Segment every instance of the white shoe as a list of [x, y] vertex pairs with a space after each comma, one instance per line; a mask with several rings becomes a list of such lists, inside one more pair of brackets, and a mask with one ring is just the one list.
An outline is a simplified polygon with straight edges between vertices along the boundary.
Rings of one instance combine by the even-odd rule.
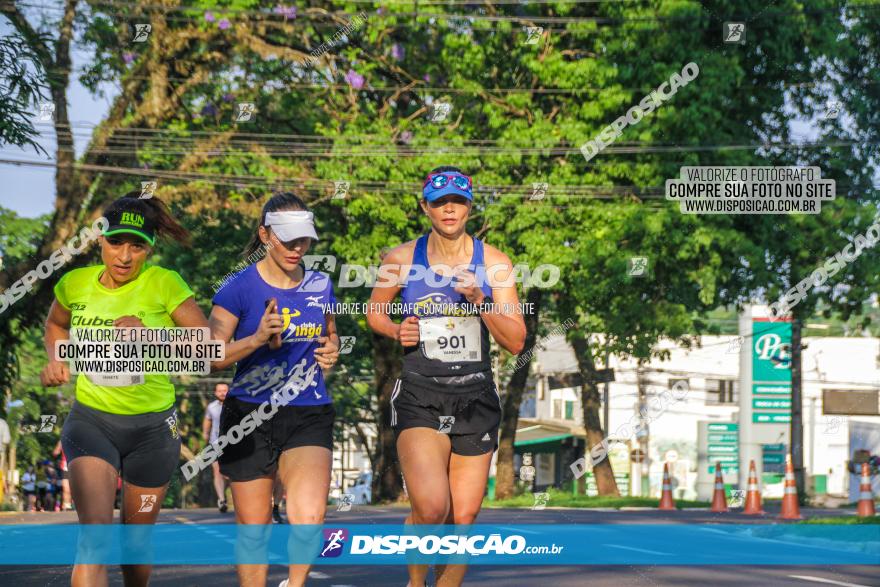
[[284, 579], [279, 585], [278, 587], [288, 587], [288, 579]]

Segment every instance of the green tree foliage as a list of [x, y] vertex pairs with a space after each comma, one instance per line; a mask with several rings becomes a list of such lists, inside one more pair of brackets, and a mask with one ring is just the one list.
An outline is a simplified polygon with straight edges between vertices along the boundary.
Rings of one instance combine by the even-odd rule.
[[[86, 3], [75, 19], [79, 42], [95, 54], [80, 79], [97, 94], [103, 81], [118, 84], [119, 92], [77, 169], [75, 197], [64, 199], [48, 235], [62, 234], [110, 200], [151, 178], [194, 236], [194, 247], [162, 246], [155, 260], [182, 272], [207, 313], [214, 283], [236, 268], [265, 198], [275, 189], [293, 190], [310, 201], [322, 238], [311, 253], [336, 257], [335, 279], [341, 278], [343, 264], [378, 265], [383, 250], [416, 237], [429, 229], [416, 204], [423, 177], [437, 165], [456, 164], [475, 176], [477, 196], [468, 230], [509, 255], [514, 263], [558, 265], [561, 279], [542, 293], [541, 315], [532, 322], [531, 337], [573, 317], [578, 325], [569, 332], [587, 376], [605, 350], [648, 360], [661, 337], [689, 343], [692, 335], [709, 330], [706, 314], [716, 306], [775, 296], [870, 217], [872, 158], [876, 156], [876, 20], [871, 8], [846, 8], [837, 0], [802, 3], [659, 0], [613, 3], [549, 3], [419, 7], [416, 2], [372, 6], [323, 2], [293, 10], [276, 2], [240, 1], [179, 5]], [[778, 165], [817, 164], [839, 181], [838, 194], [847, 194], [817, 216], [686, 216], [662, 199], [664, 182], [686, 165]], [[392, 440], [383, 419], [400, 349], [368, 332], [362, 316], [340, 316], [339, 333], [358, 337], [354, 350], [330, 379], [344, 422], [378, 425], [381, 437], [373, 455], [378, 495], [392, 500], [400, 491]], [[700, 75], [587, 163], [579, 148], [689, 62], [698, 64]], [[792, 121], [811, 114], [832, 93], [847, 102], [848, 124], [822, 123], [817, 144], [793, 149]], [[866, 263], [845, 274], [846, 297], [818, 292], [835, 312], [856, 311], [876, 287], [876, 266]], [[582, 393], [589, 439], [602, 438], [594, 382], [588, 376]], [[512, 490], [512, 438], [507, 437], [499, 455], [500, 493]], [[723, 43], [724, 21], [746, 21], [745, 45]], [[366, 301], [369, 284], [336, 290], [340, 301]], [[633, 257], [648, 257], [646, 276], [630, 276], [627, 265]], [[136, 23], [153, 26], [147, 43], [131, 42]], [[192, 406], [181, 426], [197, 431], [201, 407]], [[586, 333], [608, 333], [600, 349], [586, 344]], [[505, 383], [515, 398], [528, 382], [514, 377]], [[532, 199], [533, 182], [549, 184], [544, 200]], [[513, 401], [504, 416], [514, 431], [519, 402]], [[333, 199], [337, 180], [350, 184], [346, 198]], [[338, 34], [361, 9], [367, 20]], [[239, 115], [243, 104], [254, 104], [249, 121]], [[45, 288], [33, 294], [36, 302], [47, 301]], [[309, 54], [338, 40], [312, 60]]]

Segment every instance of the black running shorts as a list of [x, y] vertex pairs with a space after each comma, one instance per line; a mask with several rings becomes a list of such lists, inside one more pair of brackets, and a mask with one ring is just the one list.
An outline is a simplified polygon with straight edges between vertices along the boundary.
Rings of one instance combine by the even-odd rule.
[[501, 402], [494, 382], [490, 381], [475, 390], [462, 392], [459, 387], [453, 386], [427, 388], [414, 384], [405, 377], [397, 381], [391, 397], [391, 424], [397, 437], [404, 430], [417, 427], [430, 428], [440, 433], [448, 434], [454, 455], [476, 456], [496, 451], [498, 444], [498, 432], [501, 419]]
[[[227, 443], [219, 460], [221, 473], [233, 481], [247, 481], [275, 474], [281, 453], [289, 449], [306, 446], [321, 446], [333, 451], [333, 429], [335, 410], [332, 403], [313, 406], [279, 406], [277, 413], [267, 420], [260, 423], [253, 432], [240, 438], [236, 443]], [[248, 402], [232, 397], [228, 397], [223, 403], [220, 420], [220, 435], [226, 435], [232, 427], [238, 425], [245, 416], [257, 409], [261, 404]]]
[[81, 456], [97, 457], [111, 464], [121, 475], [124, 481], [136, 486], [153, 488], [166, 486], [179, 463], [181, 442], [177, 425], [177, 412], [173, 406], [165, 411], [133, 415], [119, 415], [101, 411], [76, 401], [62, 428], [62, 447], [69, 464]]

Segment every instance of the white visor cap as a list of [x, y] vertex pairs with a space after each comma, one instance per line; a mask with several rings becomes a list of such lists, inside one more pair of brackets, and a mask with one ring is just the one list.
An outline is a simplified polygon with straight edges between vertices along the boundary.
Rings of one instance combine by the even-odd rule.
[[318, 240], [313, 221], [314, 213], [300, 210], [298, 211], [291, 211], [269, 212], [266, 215], [266, 226], [270, 226], [280, 241], [287, 242], [306, 237]]

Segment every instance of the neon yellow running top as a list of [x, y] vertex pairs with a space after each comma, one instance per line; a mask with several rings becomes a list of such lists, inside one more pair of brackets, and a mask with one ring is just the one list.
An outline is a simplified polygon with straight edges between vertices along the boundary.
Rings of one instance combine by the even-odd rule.
[[[137, 317], [148, 328], [175, 327], [171, 315], [179, 305], [194, 294], [177, 272], [157, 266], [145, 264], [138, 276], [119, 288], [108, 289], [98, 281], [105, 268], [104, 264], [71, 270], [61, 278], [53, 289], [58, 303], [71, 312], [71, 328], [112, 328], [113, 320], [129, 315]], [[164, 374], [148, 374], [144, 376], [144, 382], [136, 385], [110, 386], [96, 384], [81, 372], [76, 380], [76, 400], [90, 407], [113, 414], [128, 415], [163, 411], [174, 405], [175, 393], [169, 376]]]

